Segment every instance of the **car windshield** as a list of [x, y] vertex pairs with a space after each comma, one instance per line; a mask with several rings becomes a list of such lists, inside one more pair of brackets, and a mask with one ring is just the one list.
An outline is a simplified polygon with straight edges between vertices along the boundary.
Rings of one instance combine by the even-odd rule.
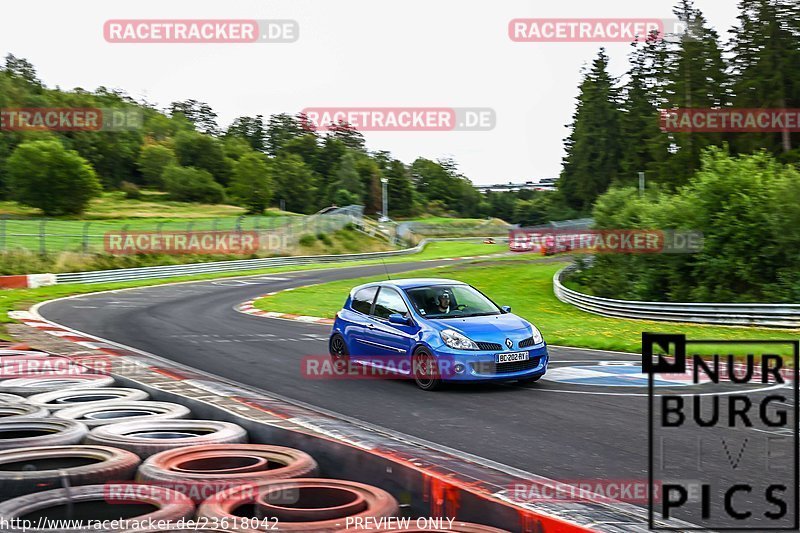
[[500, 309], [490, 300], [471, 286], [459, 284], [460, 285], [435, 285], [410, 288], [405, 291], [419, 314], [424, 317], [432, 319], [451, 318], [459, 318], [479, 316], [497, 315], [501, 313]]

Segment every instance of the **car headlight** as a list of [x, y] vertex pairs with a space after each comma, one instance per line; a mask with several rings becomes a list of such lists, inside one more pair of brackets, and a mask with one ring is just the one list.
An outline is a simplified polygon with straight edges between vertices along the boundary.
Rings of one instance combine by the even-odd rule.
[[465, 350], [477, 350], [479, 349], [475, 342], [458, 332], [450, 329], [446, 329], [441, 332], [441, 337], [445, 344], [451, 348]]
[[533, 338], [534, 344], [539, 344], [543, 342], [543, 337], [541, 333], [538, 329], [537, 327], [532, 325], [533, 334]]

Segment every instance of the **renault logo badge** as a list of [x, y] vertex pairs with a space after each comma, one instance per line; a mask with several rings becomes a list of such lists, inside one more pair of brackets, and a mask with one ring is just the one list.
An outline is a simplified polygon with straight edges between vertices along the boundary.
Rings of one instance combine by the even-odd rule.
[[513, 347], [513, 342], [509, 339], [508, 338], [504, 341], [509, 350], [510, 349]]

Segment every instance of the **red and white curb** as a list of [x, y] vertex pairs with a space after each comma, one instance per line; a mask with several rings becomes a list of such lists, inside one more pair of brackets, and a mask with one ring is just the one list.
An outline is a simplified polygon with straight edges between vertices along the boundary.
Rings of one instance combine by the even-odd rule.
[[330, 325], [334, 323], [334, 319], [317, 317], [305, 315], [301, 315], [260, 310], [254, 307], [254, 301], [260, 297], [243, 303], [235, 307], [236, 311], [246, 314], [259, 317], [278, 319], [290, 320], [307, 323]]
[[[310, 284], [299, 287], [293, 287], [265, 294], [244, 302], [234, 307], [235, 310], [241, 313], [259, 317], [277, 319], [289, 320], [313, 324], [332, 325], [335, 319], [303, 315], [262, 310], [255, 307], [255, 301], [264, 298], [272, 296], [282, 292], [291, 291], [300, 288], [312, 287], [320, 284]], [[474, 256], [467, 256], [450, 258], [430, 259], [419, 262], [431, 262], [469, 260], [474, 259], [492, 258], [509, 255], [506, 253], [499, 253], [495, 254], [490, 254]]]
[[41, 320], [33, 313], [29, 311], [9, 311], [8, 317], [19, 321], [25, 325], [51, 335], [79, 345], [88, 349], [100, 351], [110, 355], [119, 356], [125, 355], [122, 351], [118, 350], [116, 346], [98, 340], [98, 339], [82, 335], [72, 330], [47, 322]]

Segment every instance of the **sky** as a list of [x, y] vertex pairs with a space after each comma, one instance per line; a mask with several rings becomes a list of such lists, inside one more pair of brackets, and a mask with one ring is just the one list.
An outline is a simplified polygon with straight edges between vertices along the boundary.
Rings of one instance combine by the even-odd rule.
[[[558, 175], [583, 67], [591, 62], [601, 45], [606, 47], [613, 76], [622, 76], [627, 69], [628, 43], [514, 42], [508, 36], [508, 22], [517, 18], [672, 18], [673, 0], [562, 0], [558, 1], [508, 0], [485, 2], [454, 0], [87, 0], [5, 0], [0, 25], [0, 55], [12, 54], [31, 60], [47, 87], [95, 89], [100, 86], [119, 89], [164, 109], [173, 101], [191, 99], [207, 102], [219, 116], [219, 124], [225, 128], [235, 117], [297, 112], [310, 107], [465, 107], [494, 109], [496, 126], [489, 131], [365, 131], [369, 150], [387, 150], [408, 164], [418, 157], [455, 159], [461, 172], [477, 184], [520, 182]], [[207, 44], [151, 44], [106, 42], [102, 26], [109, 19], [288, 19], [297, 21], [300, 37], [293, 43]], [[735, 0], [696, 0], [696, 5], [726, 41], [737, 14]]]

